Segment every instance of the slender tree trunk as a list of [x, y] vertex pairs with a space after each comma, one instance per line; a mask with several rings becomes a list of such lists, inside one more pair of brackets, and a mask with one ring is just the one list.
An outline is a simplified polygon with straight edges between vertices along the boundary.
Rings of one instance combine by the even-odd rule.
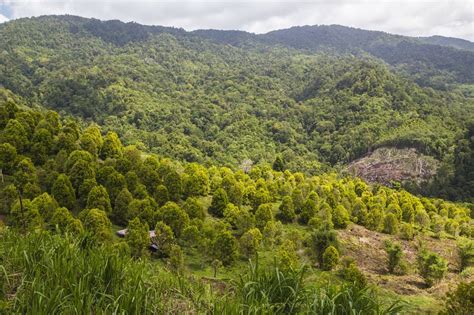
[[2, 183], [3, 185], [4, 181], [3, 169], [0, 169], [0, 174]]
[[26, 231], [26, 222], [25, 213], [23, 205], [22, 191], [19, 188], [18, 192], [19, 194], [20, 210], [22, 222], [21, 223], [23, 226], [23, 231]]

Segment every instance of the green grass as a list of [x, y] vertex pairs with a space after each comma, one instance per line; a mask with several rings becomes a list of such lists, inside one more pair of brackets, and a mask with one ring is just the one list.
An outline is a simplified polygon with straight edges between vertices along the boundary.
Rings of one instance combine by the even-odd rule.
[[[23, 235], [4, 227], [0, 231], [0, 314], [160, 314], [164, 313], [231, 314], [294, 314], [301, 313], [330, 314], [391, 314], [400, 308], [382, 303], [373, 288], [362, 288], [330, 281], [333, 275], [308, 268], [283, 271], [270, 262], [271, 256], [268, 251], [256, 262], [248, 263], [243, 260], [237, 262], [233, 267], [223, 268], [218, 277], [227, 281], [208, 282], [201, 276], [209, 277], [211, 271], [208, 266], [190, 274], [174, 274], [166, 270], [160, 260], [134, 260], [118, 251], [114, 246], [106, 245], [93, 248], [84, 236], [78, 237], [41, 232], [33, 232]], [[220, 290], [212, 286], [224, 283]]]

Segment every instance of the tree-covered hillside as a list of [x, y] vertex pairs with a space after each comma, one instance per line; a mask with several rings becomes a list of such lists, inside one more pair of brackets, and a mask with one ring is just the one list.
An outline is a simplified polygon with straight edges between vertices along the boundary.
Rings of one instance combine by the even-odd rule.
[[[438, 74], [435, 78], [448, 82], [454, 69], [440, 76], [436, 67], [431, 68], [432, 58], [423, 52], [425, 46], [398, 36], [339, 27], [304, 27], [301, 35], [314, 45], [322, 45], [325, 41], [310, 39], [315, 34], [323, 34], [339, 54], [296, 49], [270, 43], [243, 32], [202, 31], [189, 33], [184, 30], [110, 21], [106, 22], [70, 16], [48, 16], [8, 22], [0, 25], [0, 40], [3, 44], [0, 56], [0, 85], [23, 98], [27, 104], [39, 104], [66, 114], [98, 123], [107, 131], [114, 131], [128, 144], [136, 144], [139, 148], [184, 161], [224, 165], [234, 169], [250, 164], [272, 163], [278, 155], [287, 169], [315, 174], [328, 169], [331, 165], [347, 163], [381, 146], [410, 147], [453, 166], [452, 154], [457, 141], [466, 133], [466, 125], [473, 118], [474, 104], [469, 85], [444, 91], [421, 87], [368, 54], [356, 56], [341, 53], [365, 46], [369, 42], [381, 42], [406, 46], [407, 56], [388, 48], [394, 59], [407, 58], [414, 62], [404, 64], [409, 73], [413, 66], [429, 68]], [[429, 52], [447, 59], [457, 67], [469, 60], [470, 52], [434, 46]], [[265, 34], [272, 38], [299, 31], [299, 28]], [[409, 57], [420, 52], [429, 63], [420, 63]], [[233, 41], [230, 45], [214, 41], [217, 37]], [[437, 49], [447, 49], [448, 55], [436, 53]]]
[[[14, 94], [5, 94], [0, 103], [0, 201], [0, 312], [30, 314], [73, 313], [87, 310], [93, 313], [123, 313], [142, 314], [167, 313], [171, 310], [185, 313], [248, 314], [343, 314], [352, 313], [377, 314], [396, 314], [401, 310], [416, 312], [444, 308], [436, 300], [447, 292], [445, 283], [457, 286], [462, 280], [472, 280], [473, 252], [473, 226], [469, 208], [440, 199], [420, 198], [400, 189], [396, 190], [378, 185], [371, 186], [356, 178], [329, 173], [313, 176], [286, 170], [280, 158], [272, 165], [249, 166], [236, 172], [228, 168], [175, 161], [139, 150], [136, 146], [124, 146], [115, 132], [103, 134], [97, 125], [80, 126], [78, 122], [50, 110], [29, 108]], [[410, 281], [427, 290], [422, 291], [418, 300], [393, 287]], [[357, 255], [371, 246], [357, 244], [373, 240], [372, 265]], [[113, 231], [127, 227], [124, 240], [114, 237]], [[468, 295], [460, 284], [461, 292], [453, 295], [453, 299], [461, 299]], [[379, 279], [385, 279], [385, 292], [376, 288]], [[356, 243], [349, 235], [365, 233]], [[450, 305], [460, 310], [468, 309], [454, 301]], [[244, 267], [250, 259], [249, 271]]]

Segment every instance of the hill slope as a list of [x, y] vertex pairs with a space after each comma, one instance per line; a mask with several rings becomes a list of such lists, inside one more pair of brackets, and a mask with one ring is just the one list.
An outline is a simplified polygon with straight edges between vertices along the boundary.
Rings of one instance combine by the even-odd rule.
[[[446, 159], [472, 118], [474, 102], [469, 96], [454, 89], [450, 92], [422, 88], [378, 60], [365, 54], [357, 56], [342, 54], [365, 46], [376, 47], [377, 42], [405, 47], [407, 56], [387, 48], [387, 54], [393, 54], [394, 61], [422, 53], [425, 48], [448, 52], [449, 62], [459, 68], [471, 56], [469, 52], [439, 46], [427, 47], [414, 40], [378, 32], [369, 32], [336, 26], [295, 28], [257, 36], [242, 32], [201, 31], [189, 33], [180, 29], [150, 26], [114, 21], [101, 21], [70, 16], [49, 16], [17, 20], [0, 25], [0, 41], [4, 43], [0, 57], [0, 84], [19, 95], [29, 104], [39, 104], [82, 119], [99, 123], [106, 130], [116, 131], [126, 143], [134, 143], [148, 150], [185, 161], [225, 165], [235, 169], [248, 158], [254, 163], [272, 163], [279, 154], [289, 169], [317, 173], [334, 164], [348, 163], [381, 146], [414, 147], [422, 153], [440, 159]], [[314, 53], [322, 43], [334, 43], [335, 55], [327, 52]], [[288, 46], [307, 49], [301, 50], [274, 44], [285, 42], [288, 37], [298, 41]], [[432, 59], [427, 55], [427, 63], [420, 63], [437, 73], [441, 70], [431, 67]], [[449, 79], [455, 68], [449, 68], [451, 74], [438, 76], [443, 82]], [[314, 39], [322, 38], [327, 41], [319, 42]]]

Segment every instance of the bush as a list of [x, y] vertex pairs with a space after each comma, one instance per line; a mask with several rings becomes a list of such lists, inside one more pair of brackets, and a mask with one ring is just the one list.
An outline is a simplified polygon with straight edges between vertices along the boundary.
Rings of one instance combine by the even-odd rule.
[[338, 229], [345, 229], [350, 222], [350, 217], [348, 212], [344, 206], [340, 205], [338, 205], [334, 210], [333, 220], [334, 226], [334, 227]]
[[314, 232], [312, 236], [312, 249], [316, 257], [317, 262], [322, 269], [324, 263], [323, 256], [326, 249], [330, 246], [337, 248], [339, 248], [336, 231], [332, 230], [319, 229]]
[[385, 249], [388, 256], [388, 269], [390, 273], [394, 273], [398, 268], [398, 272], [403, 273], [405, 272], [405, 267], [402, 260], [403, 258], [403, 252], [400, 244], [387, 241], [385, 245]]
[[352, 259], [345, 259], [342, 264], [343, 266], [341, 270], [339, 272], [339, 276], [346, 281], [352, 284], [356, 287], [359, 288], [363, 288], [367, 286], [367, 280], [365, 276], [358, 268], [354, 260]]
[[338, 264], [339, 260], [339, 253], [337, 249], [333, 246], [328, 246], [330, 247], [327, 247], [323, 254], [323, 270], [332, 270]]
[[447, 261], [436, 253], [430, 252], [424, 250], [419, 253], [417, 259], [418, 267], [420, 275], [424, 278], [425, 281], [428, 286], [432, 286], [436, 282], [442, 279], [445, 275], [447, 271]]
[[460, 283], [455, 291], [447, 293], [447, 298], [444, 311], [443, 310], [442, 314], [457, 315], [469, 315], [473, 313], [474, 307], [474, 280], [469, 283]]
[[474, 241], [470, 240], [461, 241], [458, 245], [461, 268], [461, 271], [465, 269], [466, 268], [474, 266]]
[[389, 234], [394, 235], [398, 233], [399, 229], [399, 223], [397, 218], [395, 214], [391, 213], [389, 213], [385, 216], [384, 223], [383, 232]]
[[404, 240], [413, 240], [415, 235], [415, 231], [412, 224], [403, 222], [400, 227], [400, 238]]

